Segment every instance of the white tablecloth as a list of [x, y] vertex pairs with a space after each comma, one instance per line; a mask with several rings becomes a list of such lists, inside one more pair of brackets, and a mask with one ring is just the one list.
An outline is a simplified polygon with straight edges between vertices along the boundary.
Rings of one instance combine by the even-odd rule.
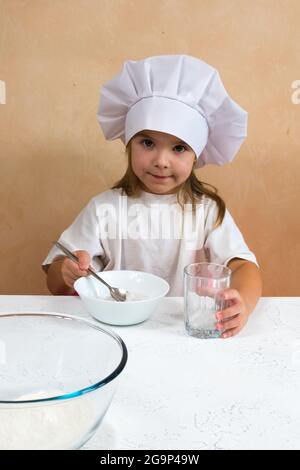
[[[281, 298], [261, 298], [243, 331], [237, 336], [226, 340], [216, 339], [202, 340], [186, 336], [183, 323], [183, 298], [165, 298], [151, 319], [142, 324], [128, 327], [116, 327], [104, 326], [117, 332], [125, 342], [129, 353], [128, 362], [120, 378], [120, 383], [111, 405], [101, 425], [93, 438], [82, 449], [167, 449], [172, 450], [199, 449], [300, 449], [300, 298]], [[0, 296], [0, 312], [19, 311], [44, 311], [61, 312], [89, 318], [79, 298], [60, 296]]]

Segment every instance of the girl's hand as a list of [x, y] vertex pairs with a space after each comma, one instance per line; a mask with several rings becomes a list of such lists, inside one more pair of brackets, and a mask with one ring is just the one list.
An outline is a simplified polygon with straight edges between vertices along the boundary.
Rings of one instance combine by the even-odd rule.
[[64, 259], [62, 263], [61, 269], [61, 273], [65, 284], [70, 287], [74, 288], [74, 283], [78, 278], [87, 276], [88, 274], [87, 270], [91, 262], [91, 258], [88, 252], [83, 250], [79, 250], [72, 253], [79, 258], [79, 265], [74, 261], [66, 257]]
[[216, 317], [218, 321], [217, 326], [216, 324], [217, 329], [224, 331], [221, 336], [223, 338], [227, 338], [235, 335], [239, 333], [246, 324], [248, 319], [247, 309], [244, 301], [239, 292], [235, 289], [228, 288], [223, 290], [221, 296], [226, 302], [227, 307], [221, 311], [216, 312]]

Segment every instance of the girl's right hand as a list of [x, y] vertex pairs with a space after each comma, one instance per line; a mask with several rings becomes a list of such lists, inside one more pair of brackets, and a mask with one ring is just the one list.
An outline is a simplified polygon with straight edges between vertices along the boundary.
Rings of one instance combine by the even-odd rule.
[[83, 250], [77, 250], [72, 253], [79, 258], [79, 264], [66, 257], [63, 260], [61, 268], [61, 273], [65, 284], [70, 287], [74, 288], [74, 283], [78, 278], [87, 276], [88, 272], [87, 270], [89, 267], [91, 262], [91, 258], [88, 252]]

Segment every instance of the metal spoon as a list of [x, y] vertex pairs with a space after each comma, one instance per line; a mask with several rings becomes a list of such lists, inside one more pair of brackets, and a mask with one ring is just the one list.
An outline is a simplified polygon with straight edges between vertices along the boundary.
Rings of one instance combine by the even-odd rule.
[[[109, 289], [111, 296], [114, 300], [122, 302], [126, 300], [126, 296], [127, 292], [125, 289], [113, 287], [111, 286], [93, 271], [89, 268], [87, 270], [89, 274], [96, 278], [96, 279], [102, 283]], [[77, 256], [76, 256], [64, 246], [60, 243], [56, 241], [57, 242], [53, 242], [55, 246], [61, 250], [66, 256], [78, 264], [79, 264], [79, 260]]]

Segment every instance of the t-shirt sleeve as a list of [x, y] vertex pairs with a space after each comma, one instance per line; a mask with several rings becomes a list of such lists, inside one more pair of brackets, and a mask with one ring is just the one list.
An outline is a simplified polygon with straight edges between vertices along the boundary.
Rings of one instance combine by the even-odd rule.
[[217, 216], [217, 205], [214, 200], [209, 206], [205, 226], [205, 241], [204, 246], [205, 250], [208, 250], [210, 262], [227, 265], [231, 259], [236, 258], [244, 259], [254, 263], [259, 267], [256, 257], [252, 251], [248, 247], [244, 239], [242, 234], [237, 226], [228, 210], [226, 209], [225, 215], [221, 225], [214, 229], [213, 229]]
[[[101, 270], [103, 267], [100, 259], [104, 253], [99, 234], [99, 227], [97, 215], [97, 210], [95, 200], [91, 199], [90, 201], [79, 214], [72, 224], [61, 234], [58, 241], [65, 245], [70, 251], [81, 250], [85, 250], [90, 254], [92, 267], [97, 270]], [[51, 264], [55, 259], [64, 254], [57, 248], [53, 246], [45, 259], [42, 263], [42, 267], [46, 272], [47, 268], [47, 265]]]

